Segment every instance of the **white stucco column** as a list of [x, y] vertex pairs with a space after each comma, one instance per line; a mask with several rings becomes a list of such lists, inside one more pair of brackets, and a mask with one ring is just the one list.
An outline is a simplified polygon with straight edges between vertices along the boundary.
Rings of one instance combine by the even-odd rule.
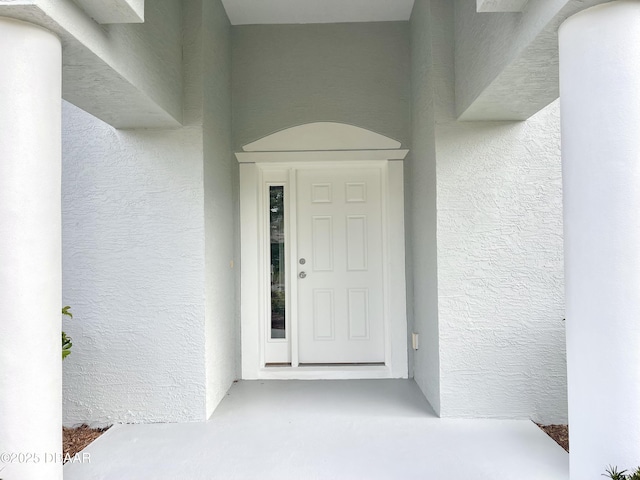
[[640, 465], [640, 1], [630, 0], [608, 3], [580, 12], [566, 21], [559, 31], [565, 238], [566, 308], [571, 480], [597, 480], [609, 464], [630, 470]]
[[41, 480], [62, 479], [62, 465], [55, 462], [54, 454], [61, 452], [61, 123], [61, 44], [57, 37], [43, 29], [30, 24], [0, 17], [0, 370], [0, 479]]

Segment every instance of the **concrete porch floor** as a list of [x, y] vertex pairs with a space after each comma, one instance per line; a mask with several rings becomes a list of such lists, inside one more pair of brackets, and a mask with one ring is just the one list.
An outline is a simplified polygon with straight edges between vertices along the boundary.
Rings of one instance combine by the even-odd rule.
[[176, 424], [116, 425], [84, 451], [90, 453], [90, 463], [67, 464], [64, 469], [64, 480], [133, 480], [290, 479], [301, 480], [340, 479], [503, 480], [509, 478], [524, 480], [568, 480], [569, 456], [530, 421], [438, 419], [413, 380], [346, 380], [342, 381], [241, 381], [235, 384], [207, 423]]

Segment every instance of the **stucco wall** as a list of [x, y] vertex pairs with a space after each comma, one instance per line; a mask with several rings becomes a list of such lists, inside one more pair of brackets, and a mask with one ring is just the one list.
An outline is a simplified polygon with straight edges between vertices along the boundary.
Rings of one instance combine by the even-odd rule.
[[[538, 0], [529, 2], [523, 13], [476, 13], [476, 0], [455, 0], [450, 3], [455, 3], [456, 31], [456, 69], [458, 73], [455, 78], [458, 114], [462, 114], [469, 106], [496, 78], [507, 66], [513, 62], [554, 17], [568, 2], [567, 0]], [[541, 57], [539, 68], [544, 68], [545, 57]], [[519, 88], [514, 84], [513, 89]]]
[[412, 80], [412, 150], [405, 163], [405, 172], [407, 239], [407, 267], [409, 307], [409, 333], [416, 332], [420, 335], [420, 348], [416, 351], [410, 350], [413, 367], [413, 376], [436, 412], [440, 412], [440, 377], [436, 229], [436, 172], [434, 83], [432, 48], [433, 27], [431, 21], [431, 0], [417, 0], [413, 9], [411, 22]]
[[[66, 62], [63, 69], [65, 81], [76, 89], [63, 87], [65, 99], [90, 109], [95, 102], [108, 106], [109, 98], [94, 91], [98, 88], [110, 94], [112, 101], [121, 92], [113, 91], [113, 85], [96, 85], [91, 79], [101, 78], [101, 72], [92, 69], [86, 70], [77, 63], [93, 55], [98, 56], [121, 76], [127, 79], [133, 86], [179, 121], [182, 119], [182, 52], [181, 44], [182, 30], [182, 0], [155, 0], [147, 2], [145, 13], [145, 22], [141, 24], [119, 24], [99, 25], [69, 0], [40, 0], [39, 4], [44, 11], [87, 48], [87, 52], [81, 51], [65, 51]], [[80, 49], [79, 45], [71, 44], [64, 47]]]
[[316, 121], [333, 121], [356, 125], [388, 136], [408, 145], [410, 137], [410, 69], [409, 26], [407, 22], [382, 22], [378, 23], [303, 25], [275, 25], [241, 26], [233, 27], [233, 113], [234, 149], [239, 150], [243, 145], [285, 128]]
[[447, 124], [437, 128], [438, 183], [438, 270], [441, 358], [442, 416], [474, 416], [523, 417], [545, 422], [566, 422], [567, 409], [564, 322], [562, 212], [559, 113], [558, 104], [554, 103], [525, 123]]
[[[440, 412], [442, 416], [528, 418], [546, 422], [558, 422], [567, 420], [564, 328], [562, 208], [559, 110], [556, 102], [526, 122], [498, 123], [459, 123], [454, 120], [453, 89], [453, 4], [447, 0], [432, 0], [433, 30], [432, 38], [436, 129], [438, 308], [440, 343]], [[416, 370], [432, 368], [416, 356]], [[415, 288], [416, 299], [421, 293]]]
[[568, 18], [582, 10], [612, 0], [539, 0], [527, 2], [521, 13], [476, 13], [476, 0], [455, 0], [456, 38], [456, 87], [457, 111], [463, 120], [526, 120], [558, 98], [559, 94], [558, 45], [558, 28]]
[[64, 321], [64, 328], [73, 339], [72, 353], [64, 362], [64, 424], [71, 425], [79, 423], [110, 424], [117, 422], [168, 422], [201, 420], [205, 419], [204, 254], [204, 209], [201, 129], [118, 131], [66, 102], [63, 112], [63, 304], [71, 305], [74, 319]]
[[184, 6], [185, 127], [174, 130], [139, 130], [119, 131], [71, 105], [64, 104], [63, 173], [63, 302], [71, 305], [75, 318], [64, 325], [74, 341], [73, 354], [64, 362], [65, 424], [88, 423], [201, 421], [209, 416], [236, 377], [237, 327], [235, 315], [236, 270], [230, 264], [236, 254], [235, 202], [236, 164], [231, 155], [230, 25], [219, 1], [186, 0]]
[[23, 2], [10, 2], [6, 1], [0, 2], [0, 14], [39, 25], [59, 36], [63, 44], [63, 98], [98, 117], [111, 125], [123, 128], [141, 128], [146, 127], [177, 128], [182, 120], [182, 0], [155, 0], [147, 4], [144, 23], [124, 24], [112, 23], [100, 25], [73, 0], [39, 0]]
[[205, 241], [206, 343], [207, 417], [211, 414], [236, 377], [236, 366], [239, 334], [236, 319], [236, 276], [239, 272], [236, 255], [236, 248], [239, 244], [236, 237], [238, 165], [231, 153], [231, 26], [220, 1], [203, 0], [202, 4], [203, 44], [203, 116]]
[[[414, 376], [425, 394], [442, 416], [529, 417], [544, 421], [566, 421], [562, 262], [562, 232], [558, 109], [556, 103], [525, 123], [460, 124], [454, 121], [453, 3], [448, 0], [417, 0], [412, 22], [327, 25], [246, 26], [230, 28], [218, 1], [189, 0], [185, 16], [185, 128], [169, 131], [117, 131], [67, 103], [64, 108], [63, 218], [64, 304], [71, 304], [76, 318], [64, 326], [74, 339], [74, 352], [65, 363], [65, 424], [202, 420], [213, 410], [234, 378], [237, 360], [237, 237], [237, 166], [229, 151], [285, 127], [316, 121], [337, 121], [361, 126], [397, 139], [413, 149], [407, 164], [408, 275], [413, 297], [411, 328], [421, 334], [421, 348], [414, 355]], [[228, 94], [233, 88], [233, 112]]]

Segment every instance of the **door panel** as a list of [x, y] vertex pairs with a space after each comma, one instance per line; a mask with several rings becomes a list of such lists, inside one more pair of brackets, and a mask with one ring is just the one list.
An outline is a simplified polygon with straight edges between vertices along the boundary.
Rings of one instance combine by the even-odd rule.
[[333, 272], [333, 222], [334, 218], [331, 216], [311, 216], [312, 226], [312, 233], [311, 240], [313, 256], [312, 268], [314, 272]]
[[382, 232], [382, 199], [380, 170], [374, 168], [326, 169], [310, 169], [298, 170], [297, 189], [297, 228], [298, 269], [298, 291], [299, 362], [319, 364], [352, 363], [380, 363], [385, 361]]

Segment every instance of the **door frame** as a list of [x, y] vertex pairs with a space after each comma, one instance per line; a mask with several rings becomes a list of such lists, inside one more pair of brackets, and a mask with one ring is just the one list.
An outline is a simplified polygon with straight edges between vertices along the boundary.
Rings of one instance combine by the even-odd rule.
[[[263, 162], [240, 162], [241, 273], [241, 333], [242, 379], [345, 379], [368, 378], [408, 378], [408, 351], [406, 306], [403, 161], [399, 159], [388, 160], [324, 161], [276, 162], [272, 160]], [[297, 366], [297, 335], [296, 322], [289, 321], [288, 330], [291, 340], [291, 366], [265, 366], [265, 352], [268, 335], [267, 324], [267, 311], [269, 303], [269, 281], [267, 243], [268, 219], [266, 201], [269, 184], [284, 183], [289, 196], [285, 242], [289, 243], [289, 258], [297, 258], [294, 232], [296, 228], [296, 199], [292, 192], [296, 192], [296, 173], [299, 168], [352, 168], [356, 167], [377, 168], [381, 170], [382, 194], [384, 309], [385, 359], [384, 365], [340, 366]], [[297, 277], [297, 263], [289, 261], [288, 269], [287, 319], [291, 319], [297, 310], [297, 282], [289, 280]], [[282, 181], [273, 180], [286, 173]]]

